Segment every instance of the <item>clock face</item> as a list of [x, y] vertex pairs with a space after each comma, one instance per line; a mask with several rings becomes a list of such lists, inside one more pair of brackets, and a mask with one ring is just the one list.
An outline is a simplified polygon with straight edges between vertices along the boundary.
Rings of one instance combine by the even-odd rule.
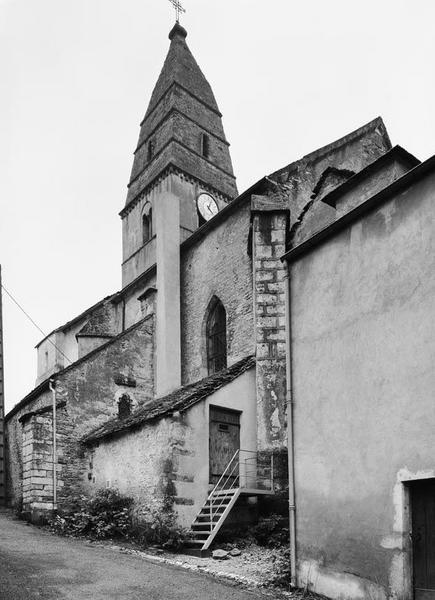
[[205, 193], [201, 193], [197, 199], [197, 204], [198, 210], [201, 216], [207, 221], [209, 220], [218, 213], [218, 206], [214, 198], [209, 194]]

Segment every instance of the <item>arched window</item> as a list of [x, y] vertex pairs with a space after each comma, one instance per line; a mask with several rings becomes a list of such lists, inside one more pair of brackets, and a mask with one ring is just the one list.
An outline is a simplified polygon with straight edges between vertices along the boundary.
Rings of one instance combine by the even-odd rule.
[[122, 395], [118, 402], [118, 418], [123, 419], [127, 417], [131, 414], [131, 401], [130, 397], [126, 394]]
[[209, 153], [210, 147], [209, 140], [209, 136], [203, 133], [202, 135], [201, 133], [201, 153], [203, 157], [208, 158], [209, 158]]
[[226, 328], [226, 312], [224, 307], [220, 301], [216, 299], [216, 302], [212, 308], [208, 317], [206, 330], [207, 342], [207, 356], [208, 374], [210, 375], [226, 368], [227, 364]]
[[142, 219], [142, 230], [143, 244], [147, 243], [152, 237], [153, 234], [152, 229], [152, 210], [153, 209], [149, 208], [148, 212], [143, 214]]

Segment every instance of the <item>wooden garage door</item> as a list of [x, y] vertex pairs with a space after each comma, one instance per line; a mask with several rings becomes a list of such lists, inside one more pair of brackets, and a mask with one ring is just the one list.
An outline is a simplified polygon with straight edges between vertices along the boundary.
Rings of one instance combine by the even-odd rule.
[[[234, 454], [240, 447], [240, 413], [216, 407], [210, 406], [209, 442], [210, 474], [210, 483], [216, 484], [223, 473]], [[238, 475], [238, 468], [233, 472], [234, 480]]]

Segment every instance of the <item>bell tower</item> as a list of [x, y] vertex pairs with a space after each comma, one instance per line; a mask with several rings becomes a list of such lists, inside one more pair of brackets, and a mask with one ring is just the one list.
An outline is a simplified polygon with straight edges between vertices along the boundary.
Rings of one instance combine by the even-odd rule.
[[221, 114], [210, 86], [186, 44], [187, 31], [177, 21], [169, 35], [170, 47], [140, 128], [139, 140], [135, 152], [125, 207], [121, 211], [123, 238], [122, 282], [124, 287], [156, 266], [157, 303], [156, 307], [156, 391], [158, 395], [175, 389], [181, 382], [180, 321], [180, 244], [238, 195], [228, 144], [223, 127]]
[[[144, 118], [141, 122], [139, 140], [135, 151], [126, 204], [120, 214], [123, 221], [123, 286], [131, 282], [155, 262], [155, 253], [149, 244], [157, 234], [155, 217], [158, 204], [171, 180], [171, 189], [178, 199], [180, 216], [180, 243], [217, 211], [238, 195], [229, 149], [222, 123], [222, 117], [211, 88], [186, 44], [187, 31], [177, 22], [169, 33], [170, 47], [160, 75], [154, 89]], [[144, 214], [147, 219], [150, 209], [152, 214], [151, 232], [144, 231]], [[204, 202], [204, 196], [199, 203], [202, 209], [198, 212], [198, 197], [204, 193], [212, 197], [213, 202]]]

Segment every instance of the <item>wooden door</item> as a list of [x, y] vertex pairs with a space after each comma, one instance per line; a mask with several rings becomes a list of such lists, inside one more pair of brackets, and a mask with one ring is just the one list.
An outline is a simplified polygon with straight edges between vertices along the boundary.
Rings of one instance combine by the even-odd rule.
[[412, 483], [411, 490], [412, 528], [413, 560], [413, 574], [414, 596], [414, 600], [435, 600], [435, 480], [431, 479]]
[[[226, 409], [210, 406], [209, 442], [210, 483], [216, 484], [225, 470], [235, 453], [240, 447], [240, 413]], [[235, 463], [236, 467], [232, 475], [233, 483], [237, 479], [238, 473], [238, 463]]]

